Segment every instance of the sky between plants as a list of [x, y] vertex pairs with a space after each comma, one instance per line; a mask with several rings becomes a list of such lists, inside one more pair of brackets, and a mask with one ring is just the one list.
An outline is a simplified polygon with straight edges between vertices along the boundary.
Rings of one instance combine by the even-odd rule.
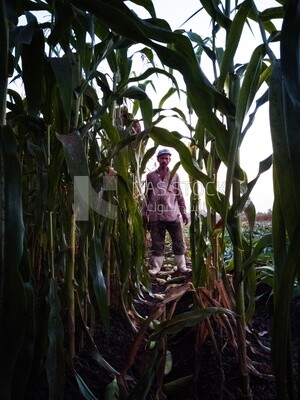
[[[240, 158], [242, 167], [247, 173], [248, 181], [251, 181], [257, 174], [259, 167], [259, 163], [272, 154], [272, 146], [270, 133], [268, 103], [258, 109], [253, 125], [247, 133], [243, 141]], [[173, 30], [178, 29], [191, 30], [203, 37], [207, 37], [211, 35], [210, 21], [204, 17], [205, 12], [200, 12], [188, 21], [187, 21], [200, 7], [200, 2], [197, 0], [152, 0], [156, 11], [156, 16], [166, 20]], [[273, 204], [273, 195], [272, 168], [263, 174], [262, 174], [252, 192], [250, 197], [255, 206], [257, 211], [265, 212], [272, 208]], [[257, 45], [261, 43], [261, 37], [258, 29], [252, 32], [247, 27], [242, 37], [243, 47], [238, 50], [235, 59], [235, 63], [241, 63], [249, 61], [252, 52]], [[169, 117], [162, 121], [159, 125], [169, 130], [176, 130], [185, 136], [191, 136], [186, 126], [176, 118]], [[170, 82], [160, 77], [159, 82], [156, 86], [157, 93], [153, 93], [154, 97], [150, 96], [153, 102], [153, 107], [157, 106], [154, 99], [156, 95], [159, 101], [169, 88]], [[164, 104], [164, 107], [177, 107], [186, 111], [186, 116], [188, 117], [185, 101], [180, 99], [174, 95], [169, 101]], [[260, 11], [273, 6], [279, 6], [275, 0], [257, 0], [255, 3]], [[189, 194], [189, 186], [187, 180], [187, 176], [184, 171], [180, 171], [181, 179], [184, 193], [188, 202]], [[150, 17], [145, 11], [128, 2], [129, 8], [133, 8], [141, 18], [146, 18]], [[220, 174], [218, 188], [222, 193], [225, 188], [225, 168]], [[207, 64], [207, 68], [202, 67], [205, 73], [209, 78], [212, 71], [211, 64]], [[173, 150], [172, 165], [179, 159]], [[271, 49], [277, 54], [279, 48]], [[155, 161], [156, 157], [154, 157], [152, 166], [155, 165]], [[185, 88], [182, 82], [182, 88]], [[148, 168], [151, 169], [150, 163]]]

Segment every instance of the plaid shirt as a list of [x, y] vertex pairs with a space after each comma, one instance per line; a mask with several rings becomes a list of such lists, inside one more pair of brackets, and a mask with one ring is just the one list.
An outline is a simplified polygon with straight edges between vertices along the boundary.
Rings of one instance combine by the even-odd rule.
[[142, 207], [142, 217], [148, 216], [150, 222], [159, 221], [175, 221], [179, 219], [181, 214], [183, 218], [186, 217], [186, 207], [184, 198], [180, 186], [180, 182], [178, 174], [176, 172], [171, 179], [169, 168], [166, 175], [162, 180], [158, 169], [147, 174], [146, 181], [145, 198]]

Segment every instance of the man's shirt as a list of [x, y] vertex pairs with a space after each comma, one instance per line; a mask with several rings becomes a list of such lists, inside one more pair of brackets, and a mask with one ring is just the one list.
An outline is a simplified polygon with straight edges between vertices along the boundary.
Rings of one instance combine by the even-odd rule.
[[170, 169], [163, 178], [160, 176], [159, 169], [158, 169], [147, 174], [146, 179], [145, 199], [142, 208], [142, 216], [148, 216], [150, 222], [159, 221], [175, 221], [179, 219], [180, 215], [185, 216], [186, 214], [186, 207], [184, 198], [180, 186], [180, 179], [176, 172], [170, 181]]

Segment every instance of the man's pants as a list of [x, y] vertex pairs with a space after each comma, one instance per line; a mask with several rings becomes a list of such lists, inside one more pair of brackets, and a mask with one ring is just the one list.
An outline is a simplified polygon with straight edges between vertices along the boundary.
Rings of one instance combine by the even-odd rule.
[[172, 247], [174, 255], [181, 255], [185, 254], [186, 248], [183, 236], [182, 226], [180, 221], [160, 221], [156, 222], [150, 222], [150, 232], [151, 236], [152, 244], [151, 248], [153, 256], [164, 256], [165, 240], [166, 231], [168, 231], [170, 235], [172, 242]]

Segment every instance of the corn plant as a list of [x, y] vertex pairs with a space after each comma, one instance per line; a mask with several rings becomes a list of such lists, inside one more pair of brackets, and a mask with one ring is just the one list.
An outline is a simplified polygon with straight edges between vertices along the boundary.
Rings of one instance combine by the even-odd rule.
[[298, 2], [287, 0], [281, 33], [280, 52], [281, 59], [273, 63], [272, 75], [270, 85], [270, 117], [274, 156], [274, 173], [273, 177], [275, 198], [272, 225], [273, 233], [275, 270], [274, 275], [274, 291], [275, 309], [273, 329], [272, 350], [278, 397], [292, 399], [298, 397], [293, 383], [295, 374], [293, 370], [290, 343], [291, 343], [290, 316], [289, 308], [293, 292], [295, 279], [299, 278], [299, 247], [298, 240], [299, 210], [298, 175], [299, 145], [297, 139], [299, 111], [299, 96], [298, 92], [299, 82], [299, 50], [298, 46], [299, 38], [298, 22], [299, 18], [299, 7]]
[[17, 153], [17, 145], [12, 128], [7, 124], [6, 113], [6, 101], [9, 69], [9, 24], [7, 11], [5, 3], [1, 2], [0, 8], [1, 30], [1, 59], [0, 78], [1, 82], [0, 119], [0, 157], [1, 201], [0, 205], [1, 213], [1, 256], [0, 303], [1, 343], [0, 352], [2, 361], [0, 368], [1, 394], [2, 399], [8, 399], [12, 396], [19, 398], [24, 394], [32, 357], [31, 347], [33, 338], [33, 325], [32, 318], [33, 296], [30, 275], [23, 251], [24, 235], [24, 225], [22, 211], [22, 192], [20, 163]]
[[[214, 115], [226, 132], [214, 132], [212, 123], [207, 123], [202, 115], [195, 110], [199, 119], [196, 140], [206, 170], [199, 174], [200, 166], [196, 172], [191, 166], [196, 164], [195, 159], [188, 162], [189, 154], [180, 141], [167, 140], [167, 132], [162, 140], [152, 128], [150, 135], [164, 145], [172, 145], [180, 152], [182, 164], [193, 178], [197, 179], [206, 186], [207, 192], [206, 196], [208, 209], [207, 223], [212, 251], [212, 255], [207, 257], [207, 262], [199, 268], [200, 264], [194, 266], [195, 276], [195, 282], [203, 282], [203, 270], [207, 269], [206, 280], [211, 280], [210, 271], [215, 270], [215, 281], [223, 277], [225, 286], [229, 289], [224, 267], [221, 261], [222, 249], [222, 240], [217, 236], [216, 213], [222, 216], [221, 232], [227, 229], [234, 249], [233, 262], [233, 275], [236, 298], [231, 298], [231, 304], [237, 315], [237, 328], [240, 369], [240, 373], [243, 378], [243, 389], [245, 396], [250, 396], [249, 379], [247, 365], [245, 329], [247, 320], [253, 311], [253, 307], [255, 287], [255, 271], [248, 266], [247, 277], [244, 273], [244, 263], [251, 259], [251, 252], [243, 236], [241, 228], [241, 215], [249, 195], [260, 174], [270, 167], [270, 158], [261, 164], [257, 178], [253, 182], [247, 183], [244, 173], [239, 166], [239, 149], [248, 128], [246, 121], [249, 109], [261, 85], [269, 74], [267, 66], [272, 60], [263, 61], [268, 49], [267, 43], [258, 46], [254, 52], [248, 64], [242, 67], [234, 65], [234, 58], [244, 26], [251, 11], [256, 17], [259, 23], [259, 15], [254, 5], [246, 1], [241, 4], [231, 22], [230, 2], [226, 2], [224, 12], [216, 14], [204, 1], [203, 6], [212, 18], [213, 34], [211, 41], [212, 46], [208, 51], [208, 45], [195, 35], [190, 34], [191, 39], [208, 52], [213, 63], [213, 71], [218, 70], [215, 77], [216, 81], [216, 86], [220, 93], [227, 93], [229, 99], [232, 103], [232, 109], [236, 109], [235, 119], [229, 112], [222, 117], [215, 109]], [[218, 170], [222, 161], [228, 166], [225, 196], [216, 192]], [[215, 48], [217, 28], [218, 25], [226, 31], [225, 50]], [[251, 300], [248, 311], [245, 308], [245, 292], [246, 288], [250, 296]], [[190, 102], [194, 106], [192, 93], [186, 91]], [[242, 193], [241, 181], [246, 182], [246, 190]], [[210, 152], [207, 153], [205, 146], [212, 141]], [[192, 233], [198, 221], [193, 216]], [[223, 142], [227, 136], [229, 143], [222, 147]], [[233, 200], [230, 205], [230, 193]], [[214, 65], [218, 59], [218, 66]], [[224, 154], [221, 149], [226, 149]]]

